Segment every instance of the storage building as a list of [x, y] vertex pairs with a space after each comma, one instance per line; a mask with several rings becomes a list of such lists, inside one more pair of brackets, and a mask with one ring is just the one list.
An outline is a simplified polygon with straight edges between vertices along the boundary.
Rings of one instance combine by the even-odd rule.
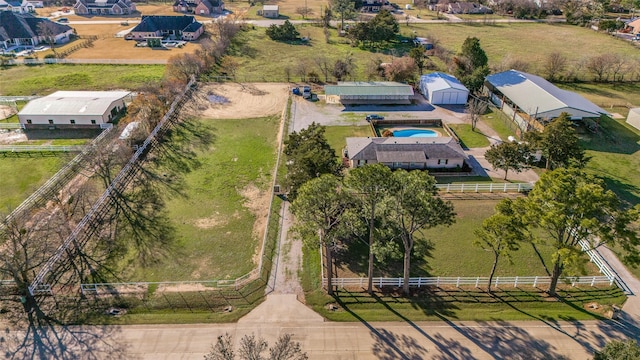
[[104, 124], [114, 121], [126, 111], [125, 100], [131, 93], [124, 91], [59, 91], [50, 95], [30, 101], [18, 114], [19, 121], [26, 129], [49, 128], [91, 128], [104, 127]]
[[326, 103], [357, 104], [410, 104], [414, 93], [413, 88], [409, 85], [396, 82], [338, 82], [338, 85], [327, 85], [324, 87], [326, 96]]
[[631, 108], [629, 112], [626, 122], [630, 125], [639, 130], [640, 130], [640, 108]]
[[439, 72], [435, 72], [430, 74], [421, 76], [420, 81], [420, 89], [422, 93], [429, 102], [434, 105], [457, 104], [466, 104], [468, 99], [469, 91], [458, 79], [451, 75]]

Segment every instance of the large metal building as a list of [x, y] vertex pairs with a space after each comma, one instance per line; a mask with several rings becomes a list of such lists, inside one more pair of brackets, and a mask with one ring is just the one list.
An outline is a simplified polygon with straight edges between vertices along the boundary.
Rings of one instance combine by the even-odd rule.
[[396, 82], [338, 82], [338, 85], [327, 85], [324, 87], [326, 96], [326, 103], [357, 104], [410, 104], [414, 93], [413, 88], [409, 85]]
[[568, 113], [572, 120], [580, 120], [584, 118], [598, 118], [602, 114], [607, 114], [607, 112], [583, 97], [573, 92], [561, 89], [541, 77], [515, 70], [507, 71], [487, 76], [485, 80], [485, 90], [495, 104], [500, 106], [507, 105], [518, 113], [523, 113], [534, 119], [544, 122], [554, 119], [564, 112]]
[[125, 100], [131, 92], [121, 91], [59, 91], [47, 96], [32, 100], [18, 113], [19, 122], [27, 129], [48, 128], [97, 128], [114, 120], [126, 110]]
[[639, 130], [640, 130], [640, 108], [631, 108], [629, 112], [626, 122], [630, 125]]
[[439, 72], [435, 72], [427, 75], [422, 75], [420, 79], [420, 90], [425, 97], [431, 104], [438, 105], [461, 105], [466, 104], [468, 97], [469, 91], [458, 79], [451, 75]]

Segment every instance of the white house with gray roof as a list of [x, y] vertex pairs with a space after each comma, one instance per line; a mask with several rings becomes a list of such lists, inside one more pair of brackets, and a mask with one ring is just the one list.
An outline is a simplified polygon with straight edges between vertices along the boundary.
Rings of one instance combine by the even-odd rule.
[[96, 128], [104, 124], [111, 122], [123, 113], [126, 108], [125, 101], [131, 92], [123, 91], [59, 91], [50, 95], [32, 100], [18, 113], [19, 122], [27, 129], [48, 128]]
[[345, 139], [347, 144], [346, 155], [352, 168], [368, 164], [381, 163], [393, 169], [423, 169], [442, 170], [463, 168], [466, 156], [460, 144], [454, 139], [450, 137], [419, 138], [401, 137], [350, 137]]
[[410, 104], [414, 93], [413, 88], [409, 85], [397, 82], [338, 82], [337, 85], [325, 85], [326, 103], [359, 104]]
[[491, 97], [493, 102], [500, 106], [506, 103], [512, 108], [516, 107], [516, 112], [522, 112], [532, 118], [545, 123], [557, 117], [564, 112], [568, 113], [572, 120], [580, 120], [584, 118], [598, 118], [602, 114], [607, 114], [607, 112], [583, 97], [573, 92], [561, 89], [541, 77], [515, 70], [507, 71], [487, 76], [485, 80], [485, 90]]

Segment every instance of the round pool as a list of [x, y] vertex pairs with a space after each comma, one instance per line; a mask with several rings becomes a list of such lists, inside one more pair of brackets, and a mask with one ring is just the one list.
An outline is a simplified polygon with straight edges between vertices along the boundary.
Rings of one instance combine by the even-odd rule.
[[436, 137], [439, 135], [436, 131], [424, 129], [405, 129], [401, 130], [397, 130], [393, 131], [394, 137]]

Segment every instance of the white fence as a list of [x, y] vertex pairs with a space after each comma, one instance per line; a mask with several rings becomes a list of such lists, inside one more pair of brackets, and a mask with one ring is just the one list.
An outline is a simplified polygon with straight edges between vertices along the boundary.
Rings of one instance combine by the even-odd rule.
[[24, 127], [24, 125], [20, 123], [0, 123], [0, 129], [23, 129]]
[[5, 145], [0, 145], [0, 152], [82, 152], [85, 146], [64, 145]]
[[588, 241], [582, 240], [579, 243], [579, 244], [584, 252], [586, 252], [589, 257], [591, 262], [595, 264], [599, 269], [601, 273], [610, 278], [614, 280], [617, 286], [621, 289], [627, 294], [631, 294], [632, 292], [628, 287], [609, 266], [602, 256], [597, 251], [592, 248]]
[[457, 184], [438, 184], [436, 185], [439, 190], [447, 193], [454, 192], [477, 192], [475, 193], [486, 192], [492, 193], [495, 192], [518, 192], [516, 193], [532, 191], [534, 184], [526, 183], [462, 183]]
[[[488, 285], [489, 277], [417, 277], [409, 279], [409, 287], [419, 287], [448, 285], [457, 287], [464, 286], [472, 286], [479, 287]], [[503, 286], [517, 287], [520, 285], [530, 285], [534, 287], [541, 285], [547, 285], [551, 283], [551, 278], [547, 276], [531, 276], [517, 277], [496, 277], [492, 280], [492, 284], [496, 287]], [[582, 277], [569, 277], [561, 278], [560, 282], [573, 286], [580, 285], [596, 286], [597, 285], [613, 285], [615, 281], [615, 277], [601, 276], [586, 276]], [[349, 287], [362, 287], [367, 285], [368, 280], [365, 276], [360, 278], [334, 278], [332, 281], [333, 286], [340, 288]], [[386, 278], [378, 277], [373, 279], [373, 284], [380, 288], [387, 286], [396, 287], [400, 287], [404, 284], [403, 278]], [[323, 277], [322, 281], [323, 286], [327, 286], [327, 279]]]
[[44, 59], [13, 59], [8, 61], [8, 65], [31, 65], [54, 64], [152, 64], [165, 65], [168, 60], [154, 59], [88, 59], [46, 58]]

